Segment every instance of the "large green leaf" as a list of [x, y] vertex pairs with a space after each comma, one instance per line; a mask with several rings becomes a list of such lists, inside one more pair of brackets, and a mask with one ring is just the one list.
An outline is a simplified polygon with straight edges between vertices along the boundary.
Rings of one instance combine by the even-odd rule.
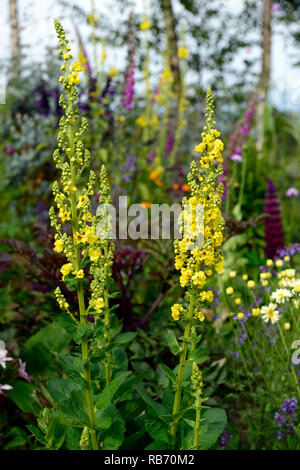
[[212, 447], [220, 436], [226, 425], [227, 421], [225, 410], [218, 408], [210, 408], [203, 411], [202, 416], [203, 421], [200, 424], [206, 428], [205, 431], [199, 440], [200, 448], [206, 450]]
[[105, 410], [107, 406], [111, 403], [114, 396], [118, 390], [119, 388], [131, 372], [124, 372], [119, 375], [114, 379], [112, 380], [110, 384], [105, 386], [105, 387], [100, 393], [97, 398], [96, 407], [101, 410]]

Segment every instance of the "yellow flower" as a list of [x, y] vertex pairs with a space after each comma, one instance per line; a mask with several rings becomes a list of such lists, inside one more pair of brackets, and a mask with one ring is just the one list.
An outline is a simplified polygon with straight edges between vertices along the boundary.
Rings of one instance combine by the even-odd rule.
[[214, 296], [212, 291], [204, 291], [200, 293], [201, 299], [203, 301], [207, 300], [205, 301], [212, 302], [213, 300], [213, 298]]
[[284, 260], [285, 262], [289, 262], [290, 261], [290, 257], [288, 256], [284, 256]]
[[54, 246], [54, 251], [58, 252], [59, 253], [63, 251], [63, 246], [64, 248], [63, 241], [60, 239], [59, 239], [55, 241]]
[[93, 25], [97, 24], [98, 20], [96, 16], [93, 14], [89, 14], [87, 17], [87, 22], [91, 25]]
[[87, 238], [86, 235], [81, 234], [80, 232], [76, 232], [74, 236], [75, 245], [76, 244], [85, 243], [87, 242]]
[[141, 23], [139, 27], [140, 30], [149, 30], [151, 26], [151, 23], [149, 19], [145, 18]]
[[75, 61], [72, 66], [72, 70], [75, 72], [80, 72], [84, 70], [84, 69], [80, 63], [76, 61]]
[[228, 295], [232, 295], [234, 293], [234, 289], [231, 287], [227, 287], [226, 290], [226, 294]]
[[300, 280], [296, 280], [296, 281], [294, 285], [294, 289], [295, 293], [300, 293]]
[[77, 72], [73, 72], [70, 74], [68, 74], [68, 80], [70, 84], [79, 84], [80, 82], [80, 78], [78, 73]]
[[95, 230], [93, 226], [86, 226], [85, 229], [85, 234], [86, 240], [88, 244], [92, 244], [96, 242], [98, 239], [97, 235], [95, 234]]
[[195, 314], [194, 318], [197, 319], [202, 322], [205, 320], [205, 316], [203, 312], [201, 311], [199, 311], [199, 312]]
[[104, 299], [101, 297], [100, 297], [96, 299], [92, 302], [92, 304], [97, 313], [101, 313], [102, 310], [105, 305]]
[[117, 76], [118, 72], [118, 69], [115, 67], [114, 67], [110, 69], [108, 73], [109, 76], [113, 78], [113, 77]]
[[84, 202], [87, 200], [87, 196], [83, 195], [81, 196], [79, 196], [79, 201], [77, 205], [77, 207], [78, 209], [83, 207], [84, 206]]
[[174, 304], [171, 308], [172, 316], [175, 321], [178, 321], [180, 319], [180, 315], [183, 310], [183, 307], [179, 304]]
[[67, 220], [70, 220], [71, 218], [71, 212], [69, 211], [63, 210], [65, 209], [60, 209], [58, 214], [61, 219], [63, 223]]
[[199, 285], [197, 286], [202, 287], [204, 285], [206, 278], [206, 276], [204, 272], [202, 271], [198, 271], [200, 272], [195, 273], [192, 278], [192, 281], [194, 285]]
[[89, 248], [89, 255], [90, 259], [92, 262], [96, 262], [99, 258], [101, 255], [101, 254], [98, 250], [91, 248]]
[[279, 268], [283, 266], [283, 261], [279, 259], [275, 262], [276, 267], [280, 267]]
[[288, 322], [287, 321], [284, 325], [284, 329], [287, 331], [289, 331], [291, 327], [291, 324]]
[[147, 121], [145, 117], [143, 116], [141, 116], [137, 118], [135, 122], [136, 122], [136, 124], [143, 128], [147, 126]]
[[235, 278], [237, 274], [236, 271], [232, 271], [229, 273], [229, 277], [231, 278]]
[[187, 59], [189, 55], [189, 51], [185, 46], [184, 48], [183, 46], [178, 48], [178, 57], [183, 59]]
[[248, 274], [243, 274], [242, 277], [243, 280], [247, 281], [248, 279]]
[[69, 263], [65, 264], [61, 267], [60, 272], [62, 273], [63, 277], [63, 279], [71, 272], [72, 268], [72, 263]]
[[268, 267], [272, 267], [273, 265], [274, 264], [272, 259], [267, 259], [266, 264]]
[[79, 279], [84, 277], [84, 273], [83, 269], [81, 269], [79, 270], [74, 273], [76, 278], [80, 278]]
[[240, 298], [236, 298], [234, 301], [236, 305], [240, 305], [241, 303], [241, 299]]
[[252, 311], [252, 315], [255, 317], [260, 315], [260, 309], [258, 308], [253, 308]]
[[250, 289], [254, 288], [255, 286], [255, 282], [253, 280], [249, 280], [247, 283], [247, 287]]
[[263, 287], [267, 287], [269, 284], [268, 280], [263, 280], [262, 279], [261, 284]]
[[244, 313], [243, 312], [239, 312], [237, 315], [238, 320], [243, 320], [244, 318]]

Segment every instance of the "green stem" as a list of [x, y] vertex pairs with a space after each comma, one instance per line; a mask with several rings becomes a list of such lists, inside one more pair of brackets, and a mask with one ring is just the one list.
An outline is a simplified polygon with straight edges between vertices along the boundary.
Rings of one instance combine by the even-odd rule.
[[196, 399], [196, 419], [194, 431], [194, 441], [193, 450], [198, 450], [200, 424], [201, 408], [201, 398], [199, 394], [197, 394]]
[[[179, 412], [180, 408], [181, 399], [182, 385], [183, 376], [185, 368], [185, 364], [187, 357], [190, 336], [191, 330], [191, 321], [194, 311], [195, 299], [195, 295], [191, 293], [191, 296], [188, 315], [188, 319], [186, 323], [184, 334], [184, 338], [183, 342], [182, 351], [180, 357], [175, 393], [173, 407], [173, 415], [175, 415]], [[176, 435], [177, 421], [176, 417], [170, 429], [170, 433], [172, 437], [175, 443]]]

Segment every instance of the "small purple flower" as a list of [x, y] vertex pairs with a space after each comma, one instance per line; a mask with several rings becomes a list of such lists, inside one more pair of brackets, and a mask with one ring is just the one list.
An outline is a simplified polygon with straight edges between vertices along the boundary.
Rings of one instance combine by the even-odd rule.
[[280, 10], [281, 6], [280, 7], [280, 3], [277, 2], [273, 4], [272, 8], [272, 12], [275, 13]]
[[8, 144], [5, 148], [5, 152], [9, 155], [13, 155], [14, 151], [14, 147], [13, 149], [12, 145]]
[[230, 155], [230, 159], [233, 161], [238, 162], [242, 162], [243, 160], [242, 156], [238, 154], [235, 154], [231, 156]]
[[289, 197], [293, 197], [293, 196], [297, 197], [299, 195], [299, 191], [295, 188], [294, 187], [290, 187], [286, 192], [286, 196]]
[[29, 376], [25, 369], [26, 367], [26, 362], [23, 362], [19, 357], [19, 364], [20, 366], [18, 371], [18, 375], [19, 377], [24, 379], [29, 382], [32, 380], [32, 377]]
[[95, 319], [94, 315], [90, 314], [88, 314], [87, 317], [87, 321], [89, 321], [91, 323], [95, 323]]
[[226, 450], [228, 448], [227, 446], [227, 442], [233, 439], [232, 435], [225, 429], [222, 433], [220, 439], [221, 448], [222, 450]]

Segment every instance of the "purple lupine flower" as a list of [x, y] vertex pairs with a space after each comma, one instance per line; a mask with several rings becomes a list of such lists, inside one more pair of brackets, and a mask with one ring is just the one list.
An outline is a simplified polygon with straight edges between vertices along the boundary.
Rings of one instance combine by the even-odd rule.
[[286, 192], [286, 196], [289, 197], [293, 197], [293, 196], [297, 197], [299, 195], [299, 191], [295, 188], [294, 187], [290, 187]]
[[32, 377], [29, 376], [25, 369], [26, 369], [26, 362], [23, 362], [19, 357], [19, 364], [20, 366], [18, 372], [18, 376], [31, 383]]
[[295, 244], [291, 244], [289, 247], [285, 247], [283, 248], [278, 250], [277, 255], [278, 256], [282, 258], [282, 257], [287, 256], [291, 257], [295, 255], [296, 253], [300, 253], [300, 243], [293, 243]]
[[266, 258], [274, 259], [278, 250], [282, 249], [284, 246], [284, 237], [281, 219], [280, 206], [276, 189], [275, 185], [272, 179], [268, 179], [267, 191], [265, 195], [264, 212], [270, 216], [265, 219], [265, 243], [266, 241], [265, 254]]

